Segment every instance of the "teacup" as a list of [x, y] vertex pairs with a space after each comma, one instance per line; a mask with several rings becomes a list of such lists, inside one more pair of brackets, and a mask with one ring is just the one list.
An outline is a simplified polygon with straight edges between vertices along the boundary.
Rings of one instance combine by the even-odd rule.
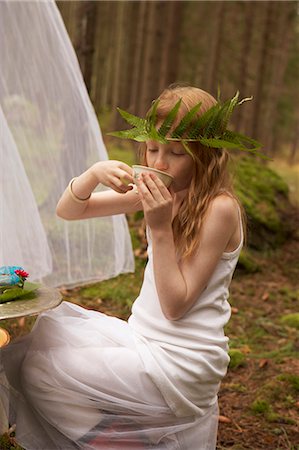
[[173, 180], [173, 176], [165, 172], [152, 168], [146, 166], [138, 165], [133, 165], [132, 167], [134, 171], [133, 178], [134, 176], [134, 180], [137, 180], [141, 173], [144, 172], [153, 173], [163, 182], [166, 187], [169, 187]]

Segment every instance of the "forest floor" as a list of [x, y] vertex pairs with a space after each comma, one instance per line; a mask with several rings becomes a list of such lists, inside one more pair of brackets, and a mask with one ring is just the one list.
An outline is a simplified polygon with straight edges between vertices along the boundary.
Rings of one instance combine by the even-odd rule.
[[[299, 272], [299, 238], [287, 242], [277, 250], [258, 255], [259, 271], [249, 274], [237, 269], [231, 287], [232, 316], [225, 333], [230, 337], [231, 363], [228, 372], [222, 383], [219, 395], [220, 416], [217, 449], [243, 450], [247, 449], [254, 450], [262, 449], [273, 450], [299, 450], [299, 339], [298, 308], [299, 288], [298, 284]], [[129, 313], [132, 300], [136, 297], [141, 284], [145, 255], [138, 251], [136, 255], [136, 274], [121, 275], [117, 278], [93, 285], [72, 289], [61, 289], [64, 299], [97, 310], [126, 319]], [[34, 318], [28, 318], [20, 321], [16, 320], [4, 324], [13, 337], [27, 333], [34, 322]], [[6, 446], [0, 437], [0, 449], [16, 449], [15, 445]], [[286, 316], [290, 318], [281, 319]]]
[[232, 357], [235, 367], [230, 367], [222, 383], [219, 395], [220, 416], [217, 449], [250, 450], [264, 449], [273, 450], [299, 450], [299, 316], [298, 311], [299, 289], [299, 240], [291, 240], [278, 250], [259, 258], [260, 271], [253, 274], [236, 273], [231, 286], [232, 316], [225, 333], [230, 337], [230, 347], [236, 350], [236, 360]]

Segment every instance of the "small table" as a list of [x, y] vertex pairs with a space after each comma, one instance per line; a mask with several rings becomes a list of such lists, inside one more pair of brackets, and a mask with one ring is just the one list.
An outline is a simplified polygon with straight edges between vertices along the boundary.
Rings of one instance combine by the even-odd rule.
[[35, 292], [35, 297], [26, 299], [21, 297], [17, 300], [10, 301], [0, 304], [0, 320], [6, 319], [17, 318], [27, 316], [36, 315], [44, 311], [54, 308], [60, 304], [62, 300], [62, 295], [57, 289], [44, 286], [40, 286]]
[[[62, 294], [56, 289], [44, 286], [40, 286], [35, 292], [35, 298], [21, 298], [17, 300], [10, 301], [0, 304], [0, 320], [7, 319], [18, 318], [28, 316], [36, 315], [44, 311], [54, 308], [60, 304], [62, 300]], [[4, 406], [0, 401], [0, 435], [6, 431], [8, 427]], [[7, 331], [0, 327], [0, 340], [4, 335], [3, 345], [7, 344], [10, 339]]]

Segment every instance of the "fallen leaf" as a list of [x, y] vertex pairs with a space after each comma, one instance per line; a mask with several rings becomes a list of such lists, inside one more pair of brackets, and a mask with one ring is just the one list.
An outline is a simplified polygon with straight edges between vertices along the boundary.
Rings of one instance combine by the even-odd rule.
[[259, 368], [264, 368], [267, 364], [268, 366], [268, 360], [266, 359], [261, 359], [259, 363]]
[[243, 345], [240, 349], [241, 352], [245, 354], [248, 354], [252, 352], [251, 347], [250, 349], [249, 345]]
[[231, 419], [225, 416], [221, 415], [220, 414], [218, 418], [219, 422], [224, 423], [230, 423], [232, 422]]
[[267, 292], [265, 292], [262, 297], [262, 298], [263, 301], [267, 301], [269, 298], [269, 293]]
[[233, 307], [232, 306], [231, 311], [233, 314], [237, 314], [239, 311], [239, 309], [235, 307]]

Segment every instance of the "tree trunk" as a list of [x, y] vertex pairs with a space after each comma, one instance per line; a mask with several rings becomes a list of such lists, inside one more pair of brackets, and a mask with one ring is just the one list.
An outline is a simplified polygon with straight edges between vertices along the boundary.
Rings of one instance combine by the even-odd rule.
[[119, 62], [118, 66], [116, 69], [116, 87], [114, 101], [112, 105], [115, 112], [114, 115], [114, 127], [117, 129], [121, 128], [124, 124], [123, 120], [118, 113], [115, 108], [119, 106], [124, 109], [128, 109], [130, 106], [130, 95], [133, 88], [132, 83], [132, 68], [134, 63], [134, 59], [136, 36], [137, 31], [135, 27], [132, 27], [132, 23], [136, 23], [138, 15], [138, 3], [137, 6], [132, 2], [122, 2], [122, 8], [119, 12], [118, 23], [117, 27], [121, 30], [118, 35], [118, 40], [116, 48], [118, 48], [118, 53], [116, 57]]
[[81, 69], [86, 86], [89, 93], [91, 92], [92, 77], [93, 71], [93, 60], [95, 48], [94, 43], [95, 37], [97, 10], [98, 3], [93, 1], [84, 1], [78, 5], [77, 12], [77, 32], [75, 46]]
[[115, 26], [114, 30], [116, 38], [115, 41], [115, 52], [114, 56], [115, 60], [113, 78], [111, 106], [114, 111], [118, 105], [119, 93], [123, 87], [122, 83], [123, 81], [123, 73], [122, 68], [124, 57], [124, 39], [125, 35], [124, 30], [124, 26], [125, 10], [126, 2], [121, 1], [117, 3], [117, 12]]
[[83, 1], [56, 1], [56, 3], [63, 19], [66, 28], [69, 36], [72, 42], [74, 49], [75, 47], [77, 33], [78, 25], [77, 11]]
[[109, 39], [107, 49], [107, 60], [106, 64], [107, 70], [105, 70], [105, 78], [103, 82], [105, 87], [106, 87], [105, 92], [106, 97], [104, 105], [105, 104], [111, 107], [113, 103], [114, 88], [115, 82], [115, 76], [116, 56], [116, 35], [115, 30], [116, 26], [116, 22], [118, 15], [118, 2], [109, 2], [108, 28], [109, 30]]
[[136, 29], [137, 33], [136, 38], [134, 55], [134, 59], [132, 69], [132, 92], [131, 96], [130, 103], [131, 110], [137, 114], [140, 112], [140, 108], [139, 101], [141, 93], [142, 82], [144, 70], [144, 53], [146, 38], [146, 24], [148, 12], [148, 3], [145, 1], [139, 1], [138, 20], [137, 18]]
[[159, 91], [161, 91], [170, 84], [177, 81], [179, 61], [179, 54], [181, 34], [183, 5], [182, 2], [169, 1], [167, 2], [166, 21], [165, 25], [166, 33], [161, 53], [162, 53], [161, 63], [160, 78]]
[[[292, 2], [287, 2], [283, 11], [277, 10], [276, 16], [275, 37], [275, 41], [273, 48], [271, 70], [271, 77], [268, 96], [267, 109], [265, 112], [264, 118], [265, 124], [263, 141], [270, 155], [274, 153], [274, 135], [278, 136], [278, 106], [279, 100], [284, 90], [284, 77], [289, 58], [289, 52], [294, 22], [294, 7]], [[276, 9], [278, 9], [279, 4], [275, 3]]]
[[221, 58], [221, 48], [223, 37], [223, 32], [225, 17], [225, 7], [226, 9], [225, 1], [219, 1], [221, 2], [216, 2], [212, 5], [215, 9], [215, 20], [211, 24], [209, 52], [208, 54], [209, 58], [206, 66], [205, 87], [208, 92], [212, 92], [217, 86], [218, 80], [219, 82], [218, 74]]
[[107, 106], [107, 74], [111, 41], [110, 37], [112, 28], [110, 21], [110, 4], [106, 1], [98, 2], [98, 10], [95, 37], [95, 44], [94, 73], [94, 79], [92, 97], [94, 100], [94, 106], [97, 112], [99, 112]]
[[164, 26], [166, 18], [166, 8], [167, 4], [163, 2], [148, 2], [147, 9], [146, 37], [145, 42], [143, 66], [143, 76], [141, 86], [139, 108], [139, 113], [143, 115], [150, 105], [152, 101], [159, 93], [159, 82], [161, 62], [161, 55], [164, 42], [165, 28]]
[[[255, 21], [256, 4], [250, 1], [245, 3], [245, 21], [244, 32], [242, 37], [241, 54], [239, 66], [239, 78], [238, 83], [241, 98], [248, 96], [246, 91], [247, 87], [251, 52], [252, 38], [254, 21]], [[234, 122], [236, 130], [241, 130], [245, 119], [245, 112], [246, 112], [244, 108], [240, 108]]]
[[[132, 106], [132, 97], [136, 91], [135, 70], [136, 59], [139, 34], [138, 26], [135, 26], [138, 22], [140, 15], [140, 11], [143, 2], [138, 1], [136, 2], [127, 2], [125, 26], [125, 30], [126, 42], [124, 64], [123, 70], [124, 74], [124, 89], [120, 93], [120, 103], [123, 108], [131, 110]], [[140, 47], [141, 52], [139, 55], [139, 66], [140, 64], [140, 57], [142, 54], [142, 47]], [[135, 109], [131, 111], [134, 113]]]
[[253, 111], [252, 123], [251, 127], [252, 129], [251, 133], [254, 138], [259, 139], [262, 135], [262, 128], [264, 125], [264, 121], [262, 118], [263, 109], [262, 105], [265, 105], [265, 91], [267, 68], [269, 57], [272, 50], [271, 41], [271, 34], [273, 22], [274, 3], [268, 1], [263, 4], [265, 9], [265, 17], [262, 38], [259, 63], [257, 70], [256, 86], [255, 95], [255, 99]]
[[202, 17], [206, 17], [207, 6], [205, 2], [180, 2], [182, 9], [180, 21], [180, 29], [181, 39], [179, 51], [179, 71], [177, 75], [180, 80], [199, 87], [203, 87], [203, 83], [202, 76], [206, 69], [203, 63], [203, 44], [201, 39], [199, 39], [199, 29], [201, 35], [205, 37], [204, 42], [207, 38], [208, 34], [206, 28], [205, 29], [206, 22], [202, 21]]

